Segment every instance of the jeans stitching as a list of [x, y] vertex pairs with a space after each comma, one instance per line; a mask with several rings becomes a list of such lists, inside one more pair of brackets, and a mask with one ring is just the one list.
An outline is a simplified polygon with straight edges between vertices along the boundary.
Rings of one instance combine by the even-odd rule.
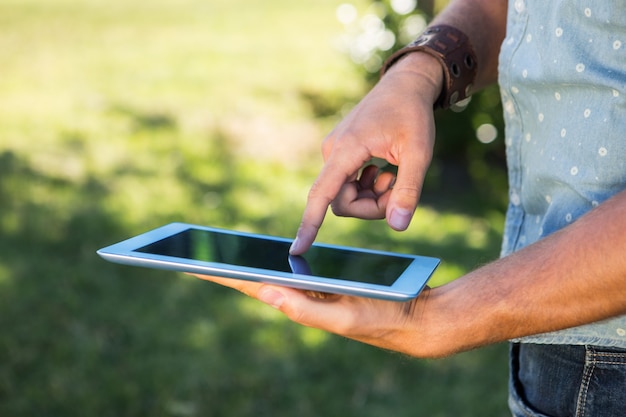
[[594, 362], [600, 364], [605, 364], [609, 365], [616, 364], [626, 364], [626, 354], [616, 353], [604, 352], [600, 353], [596, 352], [594, 354]]
[[586, 352], [585, 365], [577, 403], [576, 412], [576, 417], [585, 417], [585, 412], [588, 392], [591, 378], [595, 369], [596, 362], [595, 361], [595, 353], [592, 348], [586, 346]]
[[[613, 372], [618, 372], [618, 378], [624, 377], [626, 361], [626, 350], [619, 348], [588, 346], [579, 346], [580, 350], [575, 355], [578, 368], [575, 385], [569, 393], [569, 409], [574, 417], [592, 417], [598, 411], [596, 407], [602, 407], [603, 410], [618, 406], [614, 399], [606, 396], [605, 384], [612, 382], [605, 378], [612, 378]], [[519, 384], [519, 347], [512, 345], [511, 354], [511, 381], [509, 402], [513, 415], [521, 417], [548, 417], [540, 411], [535, 411], [520, 394], [524, 390]], [[596, 378], [601, 378], [600, 385], [596, 394], [595, 385]], [[622, 415], [621, 412], [610, 411], [611, 415]], [[612, 393], [616, 387], [614, 380], [611, 390]], [[623, 392], [617, 396], [622, 399]], [[570, 373], [570, 377], [575, 377]], [[538, 407], [543, 407], [540, 403]]]

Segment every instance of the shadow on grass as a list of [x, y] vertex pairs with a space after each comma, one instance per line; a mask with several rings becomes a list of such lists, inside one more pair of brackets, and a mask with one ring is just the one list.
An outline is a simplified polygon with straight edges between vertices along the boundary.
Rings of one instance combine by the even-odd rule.
[[[96, 249], [134, 233], [106, 203], [112, 192], [106, 180], [90, 177], [79, 182], [43, 175], [18, 155], [7, 152], [0, 154], [0, 370], [0, 415], [127, 416], [334, 416], [494, 416], [505, 415], [505, 346], [497, 346], [438, 361], [416, 360], [294, 325], [273, 311], [227, 289], [170, 272], [124, 267], [104, 262], [95, 255]], [[192, 172], [180, 167], [177, 176], [199, 197], [208, 193], [228, 194], [241, 178], [215, 182], [200, 180]], [[227, 195], [218, 210], [225, 213], [224, 221], [241, 214]], [[416, 251], [434, 253], [441, 249], [417, 243]], [[222, 164], [233, 163], [225, 148], [219, 157]], [[375, 238], [376, 228], [358, 230], [367, 238]]]

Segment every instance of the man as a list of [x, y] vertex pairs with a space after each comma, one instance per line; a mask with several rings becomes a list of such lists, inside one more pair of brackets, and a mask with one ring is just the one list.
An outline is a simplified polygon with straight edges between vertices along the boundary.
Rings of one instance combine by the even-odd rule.
[[[510, 201], [501, 258], [446, 285], [426, 291], [407, 304], [344, 296], [320, 300], [297, 290], [247, 282], [203, 277], [235, 288], [281, 310], [292, 320], [377, 346], [419, 357], [439, 357], [497, 342], [512, 340], [510, 408], [515, 416], [621, 416], [626, 398], [626, 140], [626, 9], [616, 0], [601, 2], [566, 0], [543, 2], [539, 0], [454, 0], [432, 23], [427, 37], [393, 58], [378, 84], [327, 137], [322, 148], [326, 163], [312, 188], [291, 253], [304, 253], [313, 242], [330, 204], [336, 214], [367, 219], [384, 218], [394, 230], [406, 230], [414, 212], [432, 153], [434, 138], [433, 103], [444, 108], [471, 92], [499, 80], [505, 112], [507, 157], [509, 165]], [[397, 178], [372, 168], [360, 169], [373, 156], [398, 166]]]

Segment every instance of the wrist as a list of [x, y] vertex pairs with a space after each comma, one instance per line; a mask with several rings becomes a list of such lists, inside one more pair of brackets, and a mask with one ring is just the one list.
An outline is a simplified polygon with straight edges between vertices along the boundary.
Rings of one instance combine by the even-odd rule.
[[467, 275], [443, 286], [427, 289], [416, 299], [411, 318], [407, 321], [400, 338], [406, 343], [405, 348], [406, 353], [413, 356], [427, 358], [434, 358], [445, 357], [504, 340], [499, 329], [493, 327], [493, 323], [503, 323], [500, 319], [509, 313], [502, 312], [500, 300], [495, 299], [491, 302], [491, 297], [496, 298], [497, 296], [486, 291], [482, 292], [480, 297], [476, 297], [476, 292], [466, 286], [473, 284]]
[[414, 89], [418, 93], [434, 103], [440, 95], [442, 90], [445, 78], [441, 65], [436, 58], [429, 54], [422, 52], [413, 52], [401, 57], [393, 66], [388, 68], [382, 81], [386, 81], [386, 79], [397, 79], [402, 77], [406, 80], [407, 88]]
[[432, 56], [439, 62], [444, 77], [440, 94], [434, 104], [435, 108], [447, 108], [469, 97], [473, 90], [477, 74], [477, 60], [476, 55], [468, 37], [460, 30], [448, 25], [436, 25], [429, 28], [412, 43], [393, 54], [384, 64], [381, 70], [381, 76], [385, 74], [389, 69], [407, 56], [419, 52]]

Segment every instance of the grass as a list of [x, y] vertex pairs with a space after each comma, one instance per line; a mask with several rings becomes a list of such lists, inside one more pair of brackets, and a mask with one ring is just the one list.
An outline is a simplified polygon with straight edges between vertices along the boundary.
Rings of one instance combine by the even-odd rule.
[[[320, 167], [319, 141], [337, 119], [313, 114], [318, 103], [349, 103], [362, 95], [362, 84], [350, 62], [331, 46], [342, 29], [333, 17], [338, 1], [146, 0], [7, 0], [0, 3], [0, 46], [4, 55], [0, 86], [0, 415], [15, 416], [375, 416], [390, 414], [398, 416], [506, 416], [506, 347], [496, 346], [437, 361], [416, 360], [292, 324], [275, 311], [231, 291], [178, 274], [112, 265], [94, 255], [97, 248], [169, 221], [184, 221], [292, 237], [299, 220], [308, 188]], [[409, 231], [398, 235], [381, 223], [328, 217], [320, 241], [439, 256], [445, 260], [431, 284], [440, 285], [497, 255], [502, 215], [477, 201], [457, 198], [452, 206], [426, 196]]]

